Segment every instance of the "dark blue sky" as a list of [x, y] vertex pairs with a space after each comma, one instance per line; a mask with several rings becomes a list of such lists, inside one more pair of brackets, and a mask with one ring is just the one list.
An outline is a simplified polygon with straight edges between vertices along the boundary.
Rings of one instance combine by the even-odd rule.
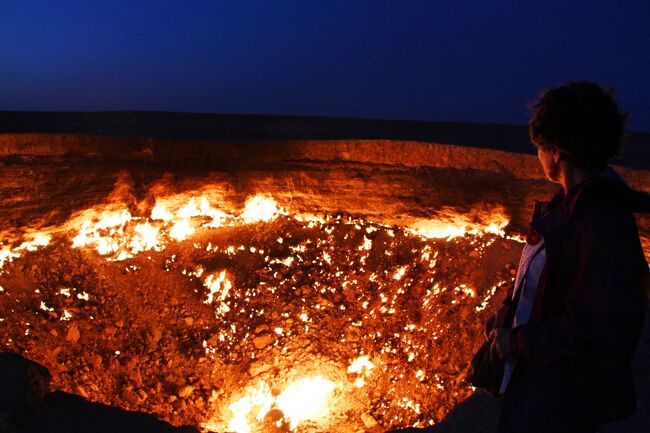
[[283, 0], [67, 1], [1, 0], [0, 5], [0, 110], [152, 110], [229, 113], [282, 114], [473, 122], [526, 123], [528, 116], [527, 104], [544, 88], [573, 79], [587, 79], [613, 86], [623, 108], [631, 113], [630, 129], [650, 132], [650, 0], [577, 1], [551, 0], [532, 2], [519, 0], [339, 1]]

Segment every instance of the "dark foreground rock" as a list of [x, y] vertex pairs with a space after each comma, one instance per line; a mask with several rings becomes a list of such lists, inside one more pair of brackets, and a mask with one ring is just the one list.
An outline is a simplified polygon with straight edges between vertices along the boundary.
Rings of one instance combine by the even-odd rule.
[[61, 392], [48, 393], [47, 385], [51, 377], [46, 368], [21, 356], [10, 353], [0, 353], [0, 384], [0, 433], [150, 433], [192, 433], [198, 431], [191, 427], [174, 427], [152, 415], [129, 411], [89, 401], [79, 396]]

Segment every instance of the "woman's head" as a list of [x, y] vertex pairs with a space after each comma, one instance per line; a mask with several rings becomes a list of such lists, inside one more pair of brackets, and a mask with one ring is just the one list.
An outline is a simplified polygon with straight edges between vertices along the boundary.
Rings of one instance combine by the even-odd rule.
[[531, 106], [532, 114], [529, 124], [529, 133], [532, 143], [543, 152], [557, 150], [565, 160], [588, 171], [600, 170], [605, 167], [609, 159], [620, 151], [625, 123], [627, 115], [621, 112], [611, 92], [594, 83], [583, 81], [575, 81], [544, 91]]

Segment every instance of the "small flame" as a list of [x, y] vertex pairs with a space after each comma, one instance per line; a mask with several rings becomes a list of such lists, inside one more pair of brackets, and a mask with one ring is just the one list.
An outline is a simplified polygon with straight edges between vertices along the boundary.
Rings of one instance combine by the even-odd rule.
[[232, 282], [227, 277], [225, 269], [218, 274], [209, 274], [206, 278], [203, 284], [209, 291], [208, 296], [204, 303], [208, 304], [212, 304], [216, 298], [220, 303], [217, 312], [221, 314], [227, 313], [231, 309], [225, 301], [227, 298], [229, 293], [233, 286]]
[[247, 223], [251, 223], [263, 221], [264, 222], [268, 222], [276, 218], [280, 211], [278, 210], [276, 202], [270, 197], [260, 194], [259, 194], [247, 200], [243, 213], [241, 214], [241, 218]]
[[32, 240], [26, 241], [21, 244], [16, 250], [36, 251], [40, 246], [47, 246], [51, 239], [51, 235], [44, 233], [37, 233]]
[[452, 211], [443, 212], [443, 215], [437, 219], [422, 220], [417, 222], [411, 226], [411, 230], [416, 233], [427, 238], [445, 239], [450, 240], [457, 237], [461, 237], [466, 235], [493, 234], [501, 236], [505, 236], [504, 228], [508, 225], [509, 221], [502, 208], [496, 207], [489, 210], [474, 210], [468, 214], [459, 214]]
[[357, 388], [361, 388], [366, 385], [365, 378], [370, 376], [370, 371], [374, 368], [374, 364], [370, 360], [369, 356], [364, 355], [355, 359], [350, 365], [347, 370], [348, 374], [356, 374], [360, 376], [356, 378], [353, 384]]
[[349, 374], [361, 374], [369, 371], [374, 368], [374, 364], [370, 361], [369, 356], [364, 355], [355, 359], [348, 368], [347, 370]]

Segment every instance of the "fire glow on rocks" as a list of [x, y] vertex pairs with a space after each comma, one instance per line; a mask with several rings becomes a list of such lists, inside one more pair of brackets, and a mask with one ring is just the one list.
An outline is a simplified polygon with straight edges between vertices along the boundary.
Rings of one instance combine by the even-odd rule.
[[343, 215], [310, 215], [284, 211], [269, 195], [253, 195], [238, 213], [212, 207], [210, 197], [190, 193], [158, 198], [148, 214], [112, 204], [77, 214], [61, 227], [30, 235], [18, 246], [1, 245], [0, 270], [3, 346], [30, 355], [53, 370], [55, 386], [91, 399], [131, 409], [156, 413], [174, 423], [192, 423], [211, 431], [254, 432], [281, 431], [377, 431], [407, 425], [424, 426], [436, 422], [473, 391], [463, 381], [463, 370], [478, 341], [483, 315], [513, 275], [502, 268], [518, 257], [518, 242], [502, 232], [509, 220], [497, 208], [481, 220], [456, 214], [443, 221], [424, 221], [413, 228], [391, 227]]

